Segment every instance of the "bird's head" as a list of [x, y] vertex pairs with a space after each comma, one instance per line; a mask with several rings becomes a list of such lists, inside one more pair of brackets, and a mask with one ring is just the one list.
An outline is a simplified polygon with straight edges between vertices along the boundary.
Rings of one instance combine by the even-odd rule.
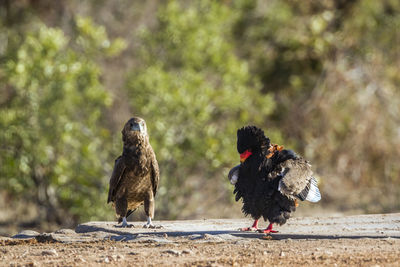
[[270, 147], [270, 139], [264, 135], [264, 134], [263, 130], [255, 126], [245, 126], [237, 130], [237, 150], [239, 154], [243, 153], [247, 150], [253, 153], [267, 149]]
[[145, 122], [142, 118], [136, 117], [132, 117], [134, 118], [129, 119], [122, 130], [122, 136], [123, 142], [135, 141], [142, 140], [148, 137], [147, 132], [147, 127]]

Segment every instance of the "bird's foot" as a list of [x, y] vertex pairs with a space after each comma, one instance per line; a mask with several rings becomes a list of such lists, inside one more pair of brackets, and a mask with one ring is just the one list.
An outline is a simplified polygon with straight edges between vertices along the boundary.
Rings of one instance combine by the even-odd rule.
[[258, 219], [256, 219], [251, 227], [249, 227], [238, 229], [241, 231], [249, 231], [254, 232], [258, 230]]
[[119, 228], [131, 228], [135, 226], [132, 224], [128, 224], [126, 218], [127, 217], [123, 217], [122, 224], [120, 225], [114, 225], [114, 227]]
[[272, 233], [277, 233], [280, 231], [276, 231], [271, 229], [259, 229], [257, 230], [259, 233], [263, 233], [267, 234]]
[[238, 230], [242, 231], [246, 231], [255, 232], [259, 230], [258, 228], [254, 227], [244, 227], [246, 228], [241, 228]]
[[271, 222], [266, 229], [262, 230], [263, 229], [258, 230], [258, 232], [267, 234], [272, 233], [278, 233], [278, 231], [272, 230], [273, 225]]
[[151, 218], [149, 217], [147, 217], [147, 222], [144, 226], [143, 224], [143, 228], [157, 229], [164, 228], [160, 225], [154, 225], [152, 222]]
[[147, 223], [143, 225], [143, 228], [152, 229], [161, 229], [164, 227], [160, 225], [148, 224]]
[[143, 228], [148, 228], [153, 229], [157, 227], [151, 223], [149, 223], [151, 224], [147, 223], [143, 225]]

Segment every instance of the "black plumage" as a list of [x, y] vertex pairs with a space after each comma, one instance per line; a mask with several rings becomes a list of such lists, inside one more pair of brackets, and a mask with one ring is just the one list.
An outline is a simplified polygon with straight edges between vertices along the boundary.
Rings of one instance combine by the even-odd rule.
[[[273, 222], [280, 225], [285, 223], [296, 209], [297, 202], [296, 198], [302, 200], [306, 199], [315, 180], [312, 176], [312, 172], [308, 163], [291, 150], [287, 150], [270, 143], [270, 139], [265, 136], [263, 131], [255, 126], [247, 126], [237, 130], [237, 149], [241, 157], [241, 164], [233, 168], [228, 175], [230, 180], [235, 186], [234, 192], [236, 201], [242, 198], [243, 204], [242, 210], [245, 215], [250, 215], [255, 221], [253, 228], [257, 228], [258, 219], [262, 217], [271, 223], [270, 228], [267, 232], [271, 232]], [[309, 199], [315, 200], [319, 197], [317, 196], [312, 199], [310, 195]], [[317, 187], [317, 194], [320, 194]]]

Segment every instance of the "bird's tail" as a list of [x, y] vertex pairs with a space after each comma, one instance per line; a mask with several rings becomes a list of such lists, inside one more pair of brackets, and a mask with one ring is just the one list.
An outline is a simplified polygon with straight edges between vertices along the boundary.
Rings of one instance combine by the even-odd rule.
[[[130, 216], [136, 209], [132, 210], [128, 210], [125, 216], [125, 218], [129, 218], [127, 217]], [[118, 219], [118, 223], [121, 223], [122, 222], [124, 217], [123, 216], [119, 216]]]
[[317, 183], [316, 179], [313, 176], [305, 189], [299, 194], [296, 197], [303, 201], [306, 200], [312, 202], [319, 202], [317, 201], [321, 200], [321, 196]]
[[321, 196], [317, 183], [316, 179], [313, 176], [311, 179], [310, 188], [306, 198], [307, 201], [313, 202], [317, 202], [321, 200]]
[[128, 210], [127, 215], [126, 213], [126, 218], [133, 213], [136, 209], [132, 209], [134, 210]]

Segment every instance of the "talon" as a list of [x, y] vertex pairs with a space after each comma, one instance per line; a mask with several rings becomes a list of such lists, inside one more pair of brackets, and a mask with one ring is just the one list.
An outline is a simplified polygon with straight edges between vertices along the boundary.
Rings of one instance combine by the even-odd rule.
[[258, 230], [258, 232], [267, 234], [272, 233], [278, 233], [278, 231], [272, 230], [273, 225], [271, 222], [266, 229], [262, 230]]
[[153, 224], [149, 224], [145, 223], [147, 224], [143, 225], [143, 228], [156, 228]]
[[128, 224], [126, 218], [127, 217], [123, 217], [122, 224], [120, 225], [114, 225], [114, 227], [119, 228], [131, 228], [135, 226], [132, 224]]
[[258, 219], [256, 219], [251, 227], [249, 227], [238, 229], [241, 231], [257, 231], [258, 229]]
[[148, 216], [147, 219], [147, 223], [142, 227], [145, 228], [155, 228], [155, 227], [152, 223], [151, 217]]

